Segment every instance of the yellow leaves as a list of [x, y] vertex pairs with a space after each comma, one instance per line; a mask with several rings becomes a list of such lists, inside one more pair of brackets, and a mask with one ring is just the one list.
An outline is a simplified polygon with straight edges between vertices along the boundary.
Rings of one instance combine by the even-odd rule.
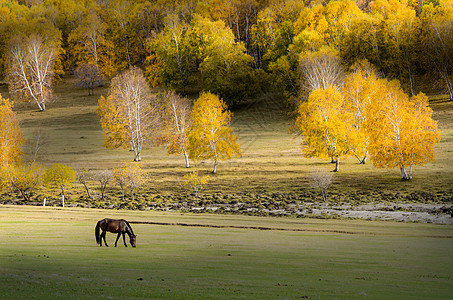
[[304, 154], [308, 157], [335, 157], [345, 155], [349, 150], [346, 137], [347, 137], [348, 127], [351, 121], [351, 114], [346, 107], [343, 95], [333, 87], [330, 86], [325, 89], [318, 89], [313, 91], [310, 95], [308, 101], [301, 103], [299, 107], [299, 114], [296, 122], [296, 126], [301, 129], [307, 145], [304, 149]]
[[205, 175], [206, 176], [200, 176], [198, 172], [199, 171], [193, 171], [188, 173], [184, 175], [184, 185], [190, 185], [190, 186], [193, 190], [197, 192], [200, 190], [202, 190], [204, 185], [207, 184], [208, 180], [209, 180], [209, 176]]
[[29, 163], [16, 166], [11, 165], [7, 166], [4, 166], [0, 169], [1, 185], [4, 188], [8, 187], [14, 190], [17, 190], [21, 193], [25, 200], [30, 200], [31, 195], [33, 194], [37, 186], [42, 184], [44, 169], [40, 164], [34, 163]]
[[138, 163], [125, 162], [119, 167], [113, 170], [113, 176], [116, 182], [120, 184], [121, 187], [127, 186], [134, 189], [140, 186], [144, 183], [145, 179], [145, 172]]
[[189, 157], [194, 160], [208, 159], [213, 158], [216, 164], [218, 160], [223, 160], [230, 159], [234, 156], [241, 157], [240, 147], [237, 141], [237, 137], [230, 126], [231, 112], [228, 111], [225, 103], [215, 95], [207, 92], [201, 94], [199, 98], [194, 104], [192, 114], [193, 123], [190, 130], [189, 139]]
[[12, 111], [12, 103], [7, 99], [3, 99], [0, 94], [0, 163], [2, 166], [15, 165], [19, 164], [21, 160], [22, 152], [21, 148], [24, 140], [22, 131], [19, 126], [19, 122], [16, 118], [16, 114]]
[[121, 147], [127, 149], [130, 145], [124, 142], [128, 138], [127, 124], [122, 116], [121, 118], [121, 113], [119, 107], [115, 105], [112, 99], [111, 95], [107, 97], [101, 96], [98, 102], [98, 106], [96, 110], [100, 118], [101, 125], [104, 131], [104, 147], [114, 149]]
[[307, 145], [304, 150], [305, 156], [327, 157], [342, 156], [353, 154], [363, 162], [362, 157], [366, 158], [368, 151], [376, 167], [401, 168], [404, 179], [410, 179], [411, 175], [407, 173], [405, 169], [414, 165], [421, 165], [434, 159], [433, 145], [440, 140], [440, 135], [437, 129], [437, 122], [431, 118], [432, 111], [429, 107], [426, 95], [420, 94], [409, 99], [400, 86], [399, 81], [388, 81], [384, 79], [377, 79], [373, 73], [364, 69], [359, 70], [345, 78], [344, 85], [340, 91], [331, 86], [325, 89], [318, 89], [311, 92], [308, 101], [300, 103], [296, 126], [302, 131]]
[[436, 129], [438, 123], [431, 118], [431, 110], [428, 106], [428, 102], [427, 98], [424, 94], [420, 94], [410, 99], [402, 90], [397, 81], [389, 82], [380, 79], [378, 91], [374, 100], [370, 103], [369, 110], [369, 118], [367, 125], [370, 137], [370, 153], [372, 156], [373, 164], [378, 167], [399, 167], [403, 169], [415, 165], [421, 165], [434, 160], [434, 151], [433, 147], [436, 142], [440, 140], [440, 133]]
[[76, 177], [76, 172], [72, 167], [59, 163], [54, 163], [50, 168], [46, 170], [43, 177], [45, 185], [49, 187], [54, 186], [60, 188], [66, 185], [74, 182]]

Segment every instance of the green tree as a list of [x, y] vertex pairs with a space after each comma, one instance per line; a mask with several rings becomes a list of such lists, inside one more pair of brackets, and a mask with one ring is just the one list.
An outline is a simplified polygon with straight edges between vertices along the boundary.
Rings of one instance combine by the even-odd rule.
[[155, 53], [155, 63], [162, 62], [158, 70], [158, 75], [165, 86], [171, 89], [178, 89], [185, 95], [186, 88], [195, 83], [195, 73], [194, 62], [195, 54], [191, 44], [190, 37], [189, 25], [182, 20], [177, 14], [169, 14], [164, 20], [164, 30], [151, 40], [149, 47], [151, 51]]
[[196, 15], [193, 21], [193, 30], [197, 44], [200, 45], [201, 51], [200, 50], [201, 61], [199, 67], [203, 81], [204, 89], [219, 95], [229, 104], [236, 104], [253, 95], [260, 91], [260, 87], [259, 82], [255, 79], [262, 78], [262, 73], [258, 70], [253, 70], [250, 65], [253, 63], [253, 58], [247, 54], [244, 44], [239, 42], [235, 42], [234, 36], [230, 29], [221, 21], [211, 21], [207, 19]]

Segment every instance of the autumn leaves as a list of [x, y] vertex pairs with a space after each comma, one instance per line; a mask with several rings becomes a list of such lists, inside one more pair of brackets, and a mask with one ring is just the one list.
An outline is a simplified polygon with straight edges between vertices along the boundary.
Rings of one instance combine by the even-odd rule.
[[[403, 180], [410, 180], [412, 176], [412, 166], [421, 165], [434, 159], [434, 145], [440, 138], [440, 134], [437, 130], [437, 122], [431, 118], [432, 112], [428, 105], [428, 98], [422, 93], [410, 98], [402, 89], [399, 82], [377, 78], [374, 72], [363, 68], [359, 68], [346, 76], [344, 80], [334, 80], [341, 85], [329, 84], [325, 87], [320, 83], [309, 95], [308, 100], [300, 103], [296, 123], [297, 128], [301, 130], [305, 138], [304, 154], [309, 157], [321, 157], [332, 158], [336, 163], [335, 171], [339, 171], [339, 162], [342, 157], [354, 156], [358, 158], [360, 163], [365, 163], [368, 155], [376, 167], [400, 168]], [[318, 61], [315, 65], [322, 69]]]
[[186, 99], [179, 96], [173, 92], [168, 92], [160, 97], [152, 94], [141, 70], [137, 68], [133, 68], [112, 79], [109, 96], [100, 98], [97, 110], [105, 135], [105, 146], [111, 148], [129, 148], [134, 154], [134, 161], [140, 161], [142, 147], [167, 143], [169, 154], [184, 154], [186, 162], [186, 167], [189, 167], [189, 158], [195, 161], [203, 159], [214, 159], [213, 173], [216, 173], [218, 162], [236, 156], [240, 156], [240, 147], [237, 142], [237, 138], [230, 126], [231, 114], [222, 100], [217, 96], [208, 92], [201, 94], [199, 99], [195, 102], [191, 113], [190, 102]]

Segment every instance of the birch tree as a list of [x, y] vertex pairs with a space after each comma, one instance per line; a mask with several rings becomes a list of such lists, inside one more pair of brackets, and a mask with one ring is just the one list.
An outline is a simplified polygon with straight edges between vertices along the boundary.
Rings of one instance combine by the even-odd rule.
[[208, 92], [201, 94], [199, 98], [194, 104], [192, 115], [193, 123], [190, 129], [189, 138], [189, 157], [195, 161], [203, 159], [214, 159], [214, 165], [213, 174], [215, 174], [217, 169], [217, 165], [219, 161], [241, 156], [240, 146], [237, 142], [237, 136], [230, 126], [231, 112], [227, 110], [226, 104], [217, 96]]
[[188, 142], [189, 144], [188, 136], [189, 130], [192, 123], [191, 113], [192, 107], [191, 101], [189, 99], [181, 97], [173, 91], [165, 93], [164, 98], [163, 120], [164, 130], [164, 140], [168, 143], [167, 150], [168, 154], [178, 155], [182, 153], [185, 159], [186, 168], [190, 168], [188, 153]]
[[127, 71], [113, 78], [108, 97], [101, 97], [97, 109], [104, 132], [105, 141], [104, 145], [108, 148], [129, 148], [134, 154], [134, 161], [140, 161], [143, 146], [152, 144], [156, 136], [156, 128], [158, 124], [159, 117], [158, 108], [156, 104], [156, 98], [152, 95], [142, 71], [137, 68], [132, 68]]
[[352, 123], [352, 114], [345, 101], [343, 95], [334, 87], [330, 86], [325, 89], [317, 89], [310, 93], [308, 100], [301, 103], [299, 107], [299, 113], [296, 121], [296, 125], [302, 132], [305, 141], [304, 154], [307, 157], [317, 157], [321, 158], [328, 157], [332, 158], [336, 162], [334, 172], [339, 171], [340, 158], [348, 155], [349, 145], [347, 137]]
[[319, 89], [327, 89], [329, 86], [339, 88], [343, 85], [345, 75], [345, 71], [341, 63], [341, 59], [332, 50], [324, 49], [317, 52], [308, 52], [302, 56], [300, 63], [300, 69], [302, 81], [302, 86], [309, 92]]
[[44, 176], [44, 181], [45, 185], [49, 187], [54, 186], [61, 189], [62, 202], [62, 206], [65, 207], [65, 186], [74, 182], [76, 178], [76, 171], [72, 167], [59, 163], [55, 163], [50, 168], [45, 171]]
[[10, 64], [8, 70], [7, 79], [10, 91], [16, 98], [24, 98], [36, 104], [41, 112], [46, 109], [46, 104], [50, 102], [52, 97], [52, 82], [54, 75], [55, 49], [48, 45], [42, 37], [33, 33], [30, 37], [23, 38], [16, 36], [12, 41], [9, 51], [10, 58], [9, 60]]
[[431, 118], [432, 112], [428, 105], [428, 98], [423, 94], [419, 94], [411, 98], [404, 93], [397, 81], [388, 82], [381, 79], [377, 94], [369, 107], [368, 118], [366, 124], [370, 139], [370, 145], [369, 150], [374, 166], [391, 168], [398, 167], [401, 172], [401, 176], [403, 180], [408, 180], [412, 179], [412, 169], [414, 165], [421, 165], [434, 160], [434, 144], [440, 140], [440, 133], [437, 129], [437, 122]]

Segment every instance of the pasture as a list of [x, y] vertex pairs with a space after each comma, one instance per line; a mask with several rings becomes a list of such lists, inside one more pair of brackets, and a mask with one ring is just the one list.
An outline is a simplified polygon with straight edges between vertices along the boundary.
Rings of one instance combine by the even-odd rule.
[[[60, 208], [2, 205], [0, 209], [0, 282], [2, 299], [64, 298], [69, 299], [153, 298], [164, 299], [232, 299], [236, 298], [257, 299], [343, 298], [395, 299], [408, 298], [417, 299], [450, 299], [453, 292], [453, 226], [428, 224], [345, 220], [326, 220], [185, 214], [162, 212], [126, 211], [68, 208]], [[121, 218], [137, 222], [154, 222], [155, 224], [131, 224], [137, 236], [137, 248], [125, 247], [120, 242], [118, 248], [112, 247], [115, 234], [106, 235], [111, 247], [99, 247], [94, 240], [94, 229], [96, 222], [104, 217]]]

